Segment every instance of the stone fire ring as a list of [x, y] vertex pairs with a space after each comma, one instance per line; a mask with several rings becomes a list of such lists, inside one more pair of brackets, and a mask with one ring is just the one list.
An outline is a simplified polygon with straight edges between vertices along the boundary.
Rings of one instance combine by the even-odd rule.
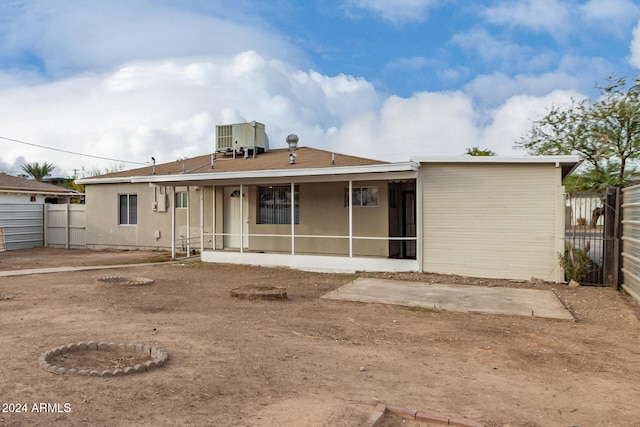
[[[41, 367], [52, 373], [61, 375], [64, 374], [84, 376], [106, 377], [121, 376], [136, 373], [142, 373], [152, 371], [165, 365], [168, 359], [168, 352], [160, 348], [141, 344], [108, 343], [91, 341], [87, 342], [74, 343], [55, 348], [48, 351], [41, 355], [38, 360]], [[56, 356], [67, 353], [85, 351], [102, 351], [125, 352], [137, 352], [149, 355], [154, 360], [149, 360], [142, 364], [137, 364], [133, 366], [111, 370], [80, 370], [73, 368], [69, 369], [51, 364], [51, 360]]]
[[98, 282], [114, 284], [133, 286], [149, 285], [154, 283], [154, 280], [150, 278], [140, 277], [135, 277], [131, 278], [115, 276], [111, 276], [107, 277], [104, 277], [97, 279]]
[[286, 288], [282, 287], [258, 285], [249, 285], [233, 288], [230, 292], [230, 296], [234, 298], [254, 300], [282, 300], [287, 299], [287, 293]]

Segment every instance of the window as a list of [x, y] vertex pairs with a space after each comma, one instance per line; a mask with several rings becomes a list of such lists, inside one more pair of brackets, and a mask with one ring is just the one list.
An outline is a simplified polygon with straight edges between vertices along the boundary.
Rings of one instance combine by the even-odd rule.
[[[377, 185], [372, 187], [352, 187], [352, 198], [354, 207], [378, 207], [378, 189]], [[349, 200], [348, 187], [345, 191], [345, 197], [344, 206], [347, 207], [349, 206]]]
[[133, 225], [137, 224], [137, 194], [119, 194], [119, 225]]
[[[259, 209], [258, 224], [291, 224], [291, 186], [270, 186], [268, 187], [259, 187]], [[295, 224], [299, 224], [299, 188], [295, 185], [294, 196], [294, 208]]]
[[188, 198], [188, 193], [186, 192], [176, 192], [175, 195], [175, 207], [178, 208], [187, 208]]

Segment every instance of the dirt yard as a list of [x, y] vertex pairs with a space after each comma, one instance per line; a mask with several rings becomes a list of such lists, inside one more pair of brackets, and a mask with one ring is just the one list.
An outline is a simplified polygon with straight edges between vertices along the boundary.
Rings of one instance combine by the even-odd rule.
[[[189, 261], [136, 267], [0, 278], [0, 426], [98, 425], [224, 426], [364, 426], [377, 403], [381, 403], [453, 417], [467, 418], [491, 426], [640, 426], [640, 329], [637, 303], [611, 288], [577, 287], [545, 283], [527, 283], [423, 274], [399, 274], [379, 276], [433, 283], [462, 283], [483, 286], [524, 287], [553, 290], [574, 315], [577, 321], [480, 314], [467, 314], [371, 304], [322, 300], [318, 297], [353, 280], [357, 276], [308, 273], [285, 269], [267, 269]], [[167, 365], [151, 372], [108, 378], [50, 374], [38, 365], [38, 357], [46, 351], [65, 344], [92, 341], [147, 344], [163, 348], [170, 354]], [[52, 266], [95, 265], [167, 260], [167, 253], [36, 249], [0, 253], [0, 270]], [[231, 288], [256, 284], [286, 286], [289, 298], [283, 301], [255, 301], [230, 298]], [[130, 286], [96, 282], [106, 276], [145, 277], [156, 280], [151, 286]], [[385, 425], [426, 425], [391, 418]]]

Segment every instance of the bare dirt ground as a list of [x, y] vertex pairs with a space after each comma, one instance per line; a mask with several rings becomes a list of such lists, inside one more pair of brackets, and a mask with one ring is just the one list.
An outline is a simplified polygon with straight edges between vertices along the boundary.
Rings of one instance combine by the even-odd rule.
[[[529, 283], [425, 274], [385, 274], [380, 277], [448, 283], [552, 289], [574, 315], [577, 321], [408, 309], [395, 306], [322, 300], [318, 297], [355, 279], [354, 275], [335, 275], [197, 262], [177, 262], [138, 267], [7, 277], [0, 277], [0, 378], [0, 426], [96, 425], [335, 426], [365, 425], [377, 402], [454, 417], [463, 417], [492, 426], [640, 426], [640, 331], [638, 306], [632, 299], [610, 288], [578, 287], [546, 283]], [[89, 340], [149, 344], [168, 350], [170, 360], [165, 367], [148, 373], [109, 378], [52, 375], [38, 365], [38, 357], [47, 350], [65, 344]], [[0, 270], [52, 266], [95, 265], [166, 260], [166, 252], [33, 249], [0, 253]], [[286, 286], [289, 298], [283, 301], [250, 301], [230, 298], [232, 287], [258, 284]], [[149, 277], [156, 281], [150, 286], [127, 286], [96, 282], [106, 276]], [[391, 417], [385, 425], [409, 425]]]

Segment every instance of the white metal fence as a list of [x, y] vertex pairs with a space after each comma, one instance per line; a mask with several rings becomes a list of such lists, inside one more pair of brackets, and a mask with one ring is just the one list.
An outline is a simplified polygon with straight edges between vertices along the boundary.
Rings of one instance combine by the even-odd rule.
[[623, 189], [622, 218], [622, 273], [623, 277], [622, 284], [622, 288], [636, 299], [640, 301], [640, 185], [637, 185]]
[[51, 205], [47, 204], [45, 207], [44, 219], [45, 239], [45, 246], [63, 248], [82, 248], [86, 247], [86, 238], [85, 234], [86, 226], [86, 212], [85, 205], [77, 204], [67, 204]]
[[43, 246], [44, 238], [43, 215], [43, 204], [0, 204], [0, 226], [3, 230], [5, 245], [7, 250], [23, 249]]

